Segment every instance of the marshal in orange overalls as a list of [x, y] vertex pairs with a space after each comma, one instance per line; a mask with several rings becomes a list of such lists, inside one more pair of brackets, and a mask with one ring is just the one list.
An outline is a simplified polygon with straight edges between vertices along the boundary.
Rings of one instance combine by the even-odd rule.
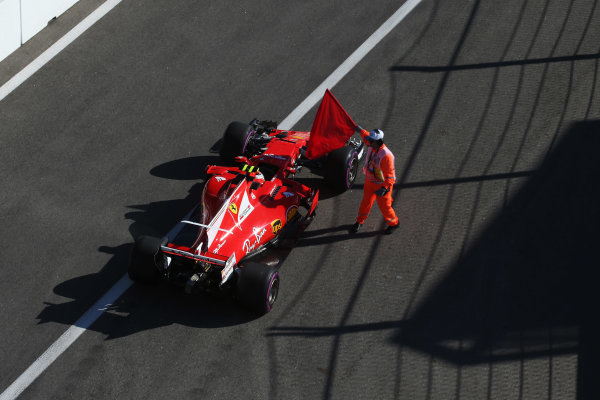
[[[363, 197], [360, 206], [356, 222], [362, 225], [369, 215], [371, 207], [376, 200], [379, 207], [386, 221], [389, 226], [397, 226], [399, 222], [398, 218], [392, 206], [392, 189], [395, 182], [395, 176], [394, 157], [390, 150], [384, 144], [378, 150], [368, 146], [363, 171], [366, 177], [364, 187]], [[366, 145], [368, 145], [366, 138], [369, 134], [368, 130], [362, 129], [360, 133]], [[382, 187], [388, 189], [386, 194], [382, 196], [378, 196], [374, 193]]]

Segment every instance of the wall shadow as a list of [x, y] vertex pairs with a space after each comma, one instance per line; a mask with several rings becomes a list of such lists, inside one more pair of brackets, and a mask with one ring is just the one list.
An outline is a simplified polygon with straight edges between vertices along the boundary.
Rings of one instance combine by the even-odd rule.
[[519, 60], [492, 62], [472, 64], [439, 66], [427, 66], [423, 65], [419, 66], [393, 66], [388, 69], [392, 72], [414, 72], [431, 73], [448, 72], [472, 70], [518, 66], [559, 63], [564, 62], [572, 62], [586, 60], [594, 60], [600, 58], [600, 54], [595, 53], [593, 54], [579, 54], [567, 56], [560, 56], [540, 58]]
[[451, 269], [449, 273], [419, 306], [408, 320], [402, 322], [400, 331], [393, 339], [397, 344], [409, 346], [460, 365], [486, 363], [570, 354], [578, 354], [578, 398], [600, 398], [600, 386], [595, 377], [600, 369], [600, 325], [597, 321], [597, 307], [600, 302], [598, 283], [600, 277], [597, 246], [600, 221], [600, 120], [574, 123], [542, 164], [482, 235]]

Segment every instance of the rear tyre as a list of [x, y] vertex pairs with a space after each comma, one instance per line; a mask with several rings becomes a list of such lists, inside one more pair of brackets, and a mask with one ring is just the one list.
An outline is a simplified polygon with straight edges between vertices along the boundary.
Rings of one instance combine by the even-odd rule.
[[234, 163], [235, 157], [244, 155], [251, 136], [252, 136], [253, 130], [250, 125], [240, 122], [235, 121], [230, 123], [225, 131], [223, 138], [222, 146], [220, 151], [220, 155], [223, 162], [230, 163]]
[[132, 250], [128, 270], [128, 275], [133, 281], [141, 283], [155, 283], [159, 281], [160, 277], [160, 271], [163, 267], [164, 263], [164, 255], [161, 250], [161, 240], [157, 238], [148, 236], [141, 236], [136, 240]]
[[325, 178], [330, 185], [337, 191], [345, 191], [351, 188], [356, 178], [358, 171], [358, 166], [359, 162], [358, 157], [358, 153], [354, 147], [350, 146], [344, 146], [329, 153], [325, 165]]
[[241, 270], [237, 283], [237, 298], [241, 305], [261, 315], [269, 312], [272, 308], [277, 298], [279, 290], [280, 278], [279, 274], [276, 268], [271, 266], [254, 262], [248, 262]]

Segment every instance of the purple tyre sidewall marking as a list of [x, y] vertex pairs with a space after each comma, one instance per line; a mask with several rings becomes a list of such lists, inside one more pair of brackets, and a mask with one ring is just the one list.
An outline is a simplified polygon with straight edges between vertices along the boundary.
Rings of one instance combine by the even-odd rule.
[[244, 144], [242, 150], [241, 154], [244, 154], [246, 150], [246, 148], [250, 138], [254, 132], [254, 130], [251, 130], [247, 136]]
[[346, 187], [349, 189], [351, 187], [350, 176], [352, 169], [352, 162], [354, 159], [357, 153], [358, 152], [354, 151], [349, 161], [346, 173]]
[[279, 273], [277, 272], [275, 272], [271, 278], [270, 282], [269, 283], [267, 292], [266, 297], [266, 302], [267, 310], [269, 311], [271, 310], [271, 306], [269, 303], [269, 299], [271, 292], [272, 287], [275, 280], [275, 279], [279, 277]]

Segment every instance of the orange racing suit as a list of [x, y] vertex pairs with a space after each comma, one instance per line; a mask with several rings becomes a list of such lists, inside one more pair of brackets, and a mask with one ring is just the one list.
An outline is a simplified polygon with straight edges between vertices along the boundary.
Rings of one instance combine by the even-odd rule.
[[[384, 143], [379, 149], [367, 148], [367, 153], [363, 171], [366, 177], [364, 187], [363, 197], [359, 208], [359, 212], [356, 220], [360, 225], [367, 219], [375, 199], [377, 203], [388, 225], [393, 226], [398, 225], [399, 221], [392, 206], [392, 189], [395, 182], [395, 177], [394, 156]], [[378, 196], [374, 193], [382, 187], [388, 189], [387, 193], [382, 196]], [[366, 145], [367, 143], [366, 138], [369, 134], [368, 130], [362, 129], [361, 135]]]

